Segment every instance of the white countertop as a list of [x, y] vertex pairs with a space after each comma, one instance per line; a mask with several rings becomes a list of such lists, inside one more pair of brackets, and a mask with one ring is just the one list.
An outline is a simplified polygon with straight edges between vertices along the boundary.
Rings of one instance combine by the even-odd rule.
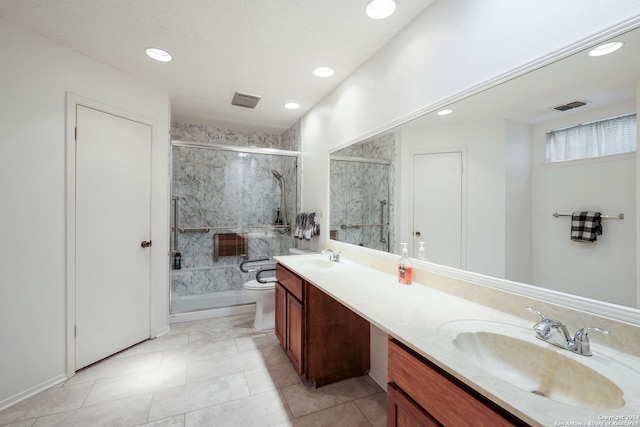
[[[629, 423], [617, 425], [640, 426], [640, 358], [618, 352], [614, 350], [592, 345], [593, 357], [581, 356], [562, 350], [536, 339], [532, 327], [535, 322], [535, 315], [529, 323], [523, 319], [435, 289], [423, 284], [404, 285], [397, 282], [397, 277], [344, 259], [341, 263], [324, 263], [329, 255], [293, 255], [275, 257], [276, 261], [284, 265], [358, 314], [380, 329], [412, 349], [515, 415], [532, 424], [547, 426], [572, 425], [605, 425], [608, 421]], [[615, 409], [600, 409], [594, 410], [571, 406], [532, 394], [480, 369], [464, 354], [453, 346], [449, 327], [440, 328], [447, 323], [467, 319], [496, 322], [515, 326], [517, 331], [522, 331], [522, 336], [516, 337], [535, 345], [548, 347], [563, 353], [567, 357], [593, 369], [613, 381], [624, 393], [625, 406]], [[559, 372], [558, 375], [571, 375], [571, 372]], [[576, 378], [577, 382], [588, 378]]]

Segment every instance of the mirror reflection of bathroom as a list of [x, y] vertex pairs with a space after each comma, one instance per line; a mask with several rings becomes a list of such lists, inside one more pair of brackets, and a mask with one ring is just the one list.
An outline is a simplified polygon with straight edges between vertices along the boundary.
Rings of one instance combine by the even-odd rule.
[[395, 246], [395, 232], [393, 227], [394, 203], [394, 172], [395, 145], [393, 141], [394, 133], [361, 143], [347, 147], [330, 156], [330, 238], [336, 240], [356, 245], [384, 251], [393, 251]]
[[290, 224], [296, 213], [298, 201], [297, 152], [293, 151], [252, 149], [245, 151], [236, 147], [174, 141], [172, 145], [172, 222], [171, 245], [173, 259], [179, 258], [179, 265], [172, 264], [170, 306], [172, 316], [183, 316], [208, 310], [226, 310], [237, 314], [254, 312], [257, 292], [274, 293], [274, 256], [287, 254], [294, 245]]

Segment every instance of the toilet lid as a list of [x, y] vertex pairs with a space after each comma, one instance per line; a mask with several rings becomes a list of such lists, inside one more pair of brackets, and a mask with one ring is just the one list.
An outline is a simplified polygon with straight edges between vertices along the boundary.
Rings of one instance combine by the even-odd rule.
[[[272, 281], [265, 283], [261, 283], [256, 280], [252, 280], [244, 283], [244, 287], [245, 289], [254, 290], [266, 290], [275, 289], [275, 282], [275, 278], [273, 278], [274, 281]], [[266, 280], [271, 280], [271, 278], [270, 278]]]

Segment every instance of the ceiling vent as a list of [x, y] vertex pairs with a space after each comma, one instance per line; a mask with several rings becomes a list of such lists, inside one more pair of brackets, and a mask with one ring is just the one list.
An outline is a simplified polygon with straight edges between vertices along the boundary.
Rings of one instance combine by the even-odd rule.
[[587, 102], [583, 101], [575, 101], [562, 105], [561, 105], [551, 108], [554, 110], [560, 111], [562, 112], [576, 108], [581, 107], [587, 104]]
[[253, 95], [236, 91], [232, 101], [232, 105], [244, 107], [254, 109], [262, 97]]

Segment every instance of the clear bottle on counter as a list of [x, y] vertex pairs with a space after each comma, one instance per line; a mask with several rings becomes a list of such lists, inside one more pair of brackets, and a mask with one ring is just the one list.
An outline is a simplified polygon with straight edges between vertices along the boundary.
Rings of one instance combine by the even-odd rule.
[[425, 252], [424, 243], [426, 242], [419, 242], [420, 246], [418, 252], [418, 259], [422, 261], [426, 260], [425, 256]]

